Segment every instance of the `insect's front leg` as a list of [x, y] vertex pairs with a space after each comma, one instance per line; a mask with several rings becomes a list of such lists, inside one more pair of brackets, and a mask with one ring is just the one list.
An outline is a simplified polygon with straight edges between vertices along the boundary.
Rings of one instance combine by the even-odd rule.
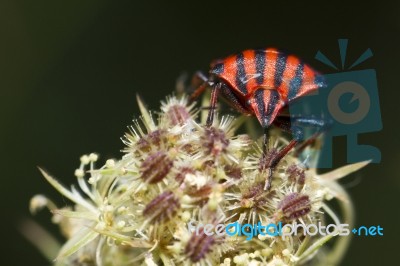
[[214, 118], [214, 114], [216, 107], [218, 95], [221, 88], [221, 83], [217, 83], [212, 89], [211, 96], [210, 105], [210, 109], [207, 117], [206, 124], [207, 127], [211, 127], [213, 123]]
[[265, 156], [267, 154], [269, 145], [269, 135], [270, 137], [269, 131], [269, 127], [265, 127], [267, 128], [264, 128], [263, 141], [263, 147], [262, 152], [263, 150], [263, 156]]
[[282, 159], [285, 156], [298, 144], [299, 140], [303, 139], [303, 134], [300, 128], [296, 127], [292, 128], [291, 125], [290, 120], [283, 116], [283, 117], [278, 116], [274, 121], [274, 125], [275, 125], [285, 131], [291, 132], [294, 137], [285, 147], [278, 151], [274, 149], [269, 150], [269, 127], [264, 128], [264, 133], [263, 154], [261, 160], [261, 170], [268, 170], [264, 188], [265, 190], [269, 190], [271, 186], [272, 180], [272, 176], [273, 172], [278, 164]]
[[267, 175], [265, 183], [264, 190], [269, 190], [271, 186], [272, 178], [272, 170], [270, 166], [269, 168], [269, 163], [268, 161], [270, 156], [269, 151], [269, 135], [270, 137], [269, 131], [269, 127], [265, 127], [264, 130], [263, 139], [262, 156], [260, 160], [260, 168], [261, 170], [265, 170], [267, 171]]
[[192, 101], [201, 95], [208, 86], [209, 79], [203, 72], [199, 71], [197, 71], [193, 77], [191, 83], [190, 88], [196, 88], [190, 96], [190, 100]]
[[267, 174], [265, 182], [264, 190], [268, 190], [271, 188], [272, 180], [272, 176], [273, 172], [278, 164], [284, 156], [292, 150], [295, 145], [299, 142], [295, 139], [294, 139], [288, 143], [285, 147], [278, 151], [274, 148], [270, 149], [269, 146], [269, 129], [268, 127], [264, 129], [263, 146], [263, 153], [260, 162], [260, 169], [263, 171], [267, 171]]

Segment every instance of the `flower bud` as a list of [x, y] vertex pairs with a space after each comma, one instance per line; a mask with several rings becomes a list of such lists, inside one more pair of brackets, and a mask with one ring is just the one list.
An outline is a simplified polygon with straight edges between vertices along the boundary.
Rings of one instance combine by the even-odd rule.
[[145, 135], [137, 141], [136, 145], [138, 150], [144, 151], [142, 152], [149, 151], [151, 148], [151, 146], [159, 147], [164, 136], [165, 132], [165, 130], [159, 129], [157, 129]]
[[286, 172], [288, 175], [288, 180], [289, 180], [294, 183], [297, 182], [301, 189], [304, 185], [305, 181], [305, 170], [299, 166], [295, 164], [291, 164], [287, 169]]
[[185, 106], [176, 104], [178, 105], [176, 105], [170, 106], [167, 112], [166, 111], [166, 116], [173, 126], [177, 125], [181, 125], [185, 124], [188, 119], [190, 119], [191, 116], [188, 110]]
[[143, 211], [143, 216], [150, 218], [154, 222], [159, 223], [167, 221], [175, 215], [180, 206], [180, 204], [176, 196], [170, 191], [166, 191], [155, 198], [149, 203], [148, 203]]
[[203, 144], [203, 146], [206, 150], [207, 154], [209, 154], [215, 157], [226, 151], [226, 149], [229, 144], [229, 140], [226, 136], [224, 131], [223, 130], [212, 127], [210, 128], [206, 128], [204, 134], [201, 138], [201, 140]]
[[140, 168], [141, 174], [142, 179], [150, 184], [154, 184], [160, 181], [167, 176], [173, 166], [173, 162], [164, 151], [159, 151], [149, 155], [143, 162]]
[[209, 236], [204, 233], [204, 231], [200, 231], [198, 235], [196, 232], [193, 232], [191, 237], [186, 246], [185, 251], [187, 257], [194, 263], [198, 262], [203, 258], [205, 257], [207, 253], [211, 250], [211, 248], [216, 242], [216, 241], [213, 235], [209, 235]]
[[311, 203], [308, 195], [303, 194], [294, 192], [296, 193], [294, 193], [288, 194], [278, 205], [278, 213], [279, 211], [278, 217], [283, 218], [289, 221], [294, 220], [306, 215], [307, 214], [311, 211]]

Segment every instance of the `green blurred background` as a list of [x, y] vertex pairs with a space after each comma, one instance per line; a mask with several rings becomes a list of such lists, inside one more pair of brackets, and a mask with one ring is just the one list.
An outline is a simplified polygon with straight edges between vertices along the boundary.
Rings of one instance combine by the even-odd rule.
[[[376, 146], [382, 151], [382, 163], [370, 166], [344, 180], [355, 202], [358, 225], [381, 225], [384, 229], [384, 237], [358, 237], [353, 240], [343, 265], [395, 265], [396, 237], [400, 236], [398, 227], [400, 182], [398, 172], [400, 160], [398, 125], [399, 90], [400, 5], [395, 3], [363, 4], [317, 2], [310, 5], [301, 0], [294, 4], [287, 1], [248, 1], [240, 3], [209, 1], [188, 1], [174, 4], [158, 1], [86, 1], [0, 1], [0, 107], [1, 127], [0, 131], [1, 165], [1, 240], [2, 265], [48, 265], [46, 261], [16, 229], [19, 222], [29, 216], [28, 205], [32, 195], [43, 192], [61, 205], [66, 203], [39, 174], [36, 165], [44, 166], [65, 184], [75, 183], [73, 173], [83, 153], [99, 152], [101, 164], [108, 158], [121, 156], [120, 150], [123, 146], [120, 140], [132, 118], [139, 113], [134, 98], [139, 92], [151, 108], [158, 108], [159, 101], [174, 90], [175, 80], [182, 71], [206, 70], [210, 61], [247, 48], [274, 46], [286, 49], [302, 57], [324, 73], [331, 70], [313, 59], [317, 50], [321, 50], [338, 65], [340, 59], [337, 43], [337, 38], [349, 38], [348, 62], [352, 62], [369, 47], [375, 56], [361, 65], [359, 69], [375, 68], [377, 72], [383, 125], [383, 131], [359, 135], [359, 142]], [[335, 167], [345, 163], [346, 138], [338, 137], [334, 144]], [[56, 227], [49, 222], [50, 215], [45, 211], [35, 217], [36, 221], [56, 232]]]

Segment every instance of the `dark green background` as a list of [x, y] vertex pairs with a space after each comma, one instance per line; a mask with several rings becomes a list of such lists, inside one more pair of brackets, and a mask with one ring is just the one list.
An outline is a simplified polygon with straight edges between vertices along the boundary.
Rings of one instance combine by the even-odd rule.
[[[62, 205], [63, 200], [40, 175], [35, 166], [44, 166], [65, 184], [74, 183], [73, 171], [78, 166], [80, 155], [94, 151], [100, 153], [102, 164], [108, 157], [120, 157], [119, 151], [123, 146], [119, 138], [138, 111], [134, 95], [139, 92], [152, 108], [157, 108], [161, 99], [174, 90], [175, 80], [181, 71], [207, 70], [210, 60], [248, 48], [275, 46], [289, 50], [299, 55], [323, 72], [331, 71], [312, 58], [319, 49], [339, 64], [338, 38], [349, 38], [348, 62], [353, 62], [367, 47], [372, 49], [374, 56], [358, 68], [375, 68], [377, 72], [383, 125], [382, 132], [364, 134], [359, 137], [360, 142], [377, 146], [382, 151], [382, 164], [370, 166], [345, 180], [346, 184], [360, 183], [348, 187], [356, 205], [358, 225], [381, 225], [384, 229], [384, 237], [359, 237], [354, 239], [343, 265], [390, 265], [396, 254], [398, 228], [400, 183], [398, 173], [400, 163], [399, 142], [399, 63], [400, 6], [396, 4], [351, 4], [346, 2], [329, 5], [324, 1], [307, 5], [300, 1], [295, 4], [285, 1], [244, 1], [240, 4], [199, 1], [171, 4], [152, 1], [90, 1], [0, 1], [0, 92], [1, 212], [1, 265], [46, 265], [46, 260], [15, 230], [19, 221], [30, 216], [28, 206], [30, 197], [37, 193], [44, 193]], [[345, 138], [337, 138], [334, 151], [335, 167], [345, 163]], [[44, 226], [54, 229], [49, 220], [50, 216], [44, 212], [34, 218]]]

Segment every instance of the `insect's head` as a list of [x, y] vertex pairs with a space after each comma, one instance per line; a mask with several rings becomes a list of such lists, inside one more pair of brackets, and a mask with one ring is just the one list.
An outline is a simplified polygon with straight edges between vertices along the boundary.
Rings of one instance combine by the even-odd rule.
[[285, 103], [280, 99], [280, 95], [278, 91], [273, 89], [269, 90], [263, 89], [258, 89], [249, 99], [250, 107], [256, 116], [263, 128], [269, 127], [274, 121], [276, 117], [281, 110]]

